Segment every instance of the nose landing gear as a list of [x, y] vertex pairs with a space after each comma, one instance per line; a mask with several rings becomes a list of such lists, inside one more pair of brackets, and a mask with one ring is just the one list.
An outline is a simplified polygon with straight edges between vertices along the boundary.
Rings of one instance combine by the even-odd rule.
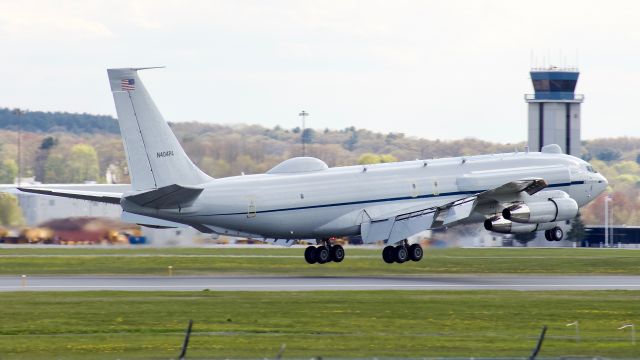
[[387, 263], [403, 263], [410, 260], [413, 261], [420, 261], [423, 256], [423, 250], [420, 244], [416, 244], [408, 245], [406, 240], [400, 244], [396, 246], [387, 246], [383, 249], [382, 254], [383, 260]]
[[338, 263], [343, 261], [345, 256], [344, 248], [340, 245], [332, 245], [329, 240], [322, 240], [323, 245], [317, 246], [310, 246], [305, 249], [304, 256], [307, 263], [312, 264], [316, 263], [321, 264], [333, 261]]

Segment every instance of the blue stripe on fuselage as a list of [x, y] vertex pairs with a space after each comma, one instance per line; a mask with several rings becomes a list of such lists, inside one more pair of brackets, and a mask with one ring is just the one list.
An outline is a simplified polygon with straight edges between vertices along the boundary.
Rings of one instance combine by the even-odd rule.
[[[331, 207], [363, 204], [407, 200], [424, 199], [438, 197], [442, 197], [460, 195], [474, 195], [488, 190], [480, 190], [478, 191], [462, 191], [445, 193], [441, 193], [437, 195], [432, 194], [428, 194], [411, 197], [412, 196], [389, 198], [365, 200], [337, 203], [315, 205], [287, 208], [266, 210], [256, 211], [256, 213], [268, 213], [299, 210]], [[552, 184], [547, 186], [548, 188], [569, 186], [574, 185], [584, 184], [586, 181], [571, 181], [573, 182]], [[216, 214], [194, 215], [192, 216], [217, 216], [240, 215], [248, 214], [245, 212], [240, 212], [238, 213], [224, 213]]]

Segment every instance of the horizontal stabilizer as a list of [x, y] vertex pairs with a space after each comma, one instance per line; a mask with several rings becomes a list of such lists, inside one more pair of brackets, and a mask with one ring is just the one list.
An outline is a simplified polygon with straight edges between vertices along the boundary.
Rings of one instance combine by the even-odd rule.
[[131, 223], [154, 228], [181, 228], [188, 227], [188, 225], [151, 217], [132, 213], [123, 211], [121, 215], [121, 220], [124, 222]]
[[203, 191], [203, 188], [180, 186], [182, 185], [173, 184], [164, 187], [125, 197], [126, 200], [140, 206], [160, 209], [161, 208], [165, 209], [172, 208], [187, 207], [191, 205]]
[[113, 204], [120, 204], [121, 198], [121, 194], [117, 193], [88, 191], [62, 190], [53, 190], [34, 188], [23, 188], [19, 187], [18, 189], [22, 192], [29, 193], [62, 197], [85, 200]]

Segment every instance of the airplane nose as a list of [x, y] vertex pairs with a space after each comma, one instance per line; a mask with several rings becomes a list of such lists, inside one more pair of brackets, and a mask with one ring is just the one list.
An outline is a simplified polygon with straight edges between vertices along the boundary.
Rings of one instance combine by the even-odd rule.
[[608, 186], [608, 181], [602, 174], [598, 174], [598, 180], [603, 182], [602, 183], [606, 186]]
[[598, 189], [598, 195], [606, 190], [608, 186], [608, 180], [601, 174], [597, 174], [597, 182], [599, 186], [597, 187]]

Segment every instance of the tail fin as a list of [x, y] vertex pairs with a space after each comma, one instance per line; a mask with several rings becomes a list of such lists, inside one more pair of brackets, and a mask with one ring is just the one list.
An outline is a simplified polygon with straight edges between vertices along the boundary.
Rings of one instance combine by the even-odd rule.
[[196, 167], [188, 157], [154, 103], [141, 81], [135, 68], [107, 69], [117, 113], [119, 124], [127, 157], [133, 190], [145, 190], [158, 188], [174, 184], [189, 186], [203, 183], [212, 179]]

